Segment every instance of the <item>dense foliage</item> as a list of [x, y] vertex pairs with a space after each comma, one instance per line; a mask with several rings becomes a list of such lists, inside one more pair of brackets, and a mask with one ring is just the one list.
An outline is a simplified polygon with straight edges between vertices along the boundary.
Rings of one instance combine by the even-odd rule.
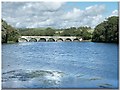
[[117, 16], [114, 16], [110, 17], [105, 21], [101, 23], [96, 26], [94, 31], [93, 34], [92, 41], [97, 42], [113, 42], [118, 43], [119, 41], [119, 18]]
[[24, 28], [19, 28], [20, 34], [23, 36], [76, 36], [81, 37], [85, 40], [91, 39], [92, 35], [92, 31], [94, 31], [89, 27], [78, 27], [80, 28], [72, 27], [64, 29], [56, 29], [48, 27], [49, 28], [26, 28], [22, 29]]
[[53, 36], [55, 34], [55, 30], [54, 29], [47, 27], [49, 28], [19, 28], [19, 31], [22, 36]]
[[6, 21], [2, 20], [2, 30], [1, 28], [2, 32], [2, 43], [15, 42], [17, 42], [18, 41], [19, 33], [17, 30], [10, 25], [7, 24]]

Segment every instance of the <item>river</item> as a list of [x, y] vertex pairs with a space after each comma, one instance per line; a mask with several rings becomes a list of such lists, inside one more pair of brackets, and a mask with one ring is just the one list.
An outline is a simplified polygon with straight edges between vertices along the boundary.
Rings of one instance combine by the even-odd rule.
[[118, 45], [116, 44], [104, 43], [82, 42], [23, 42], [25, 43], [9, 44], [3, 44], [2, 47], [2, 88], [118, 88], [118, 63], [119, 65], [118, 56]]

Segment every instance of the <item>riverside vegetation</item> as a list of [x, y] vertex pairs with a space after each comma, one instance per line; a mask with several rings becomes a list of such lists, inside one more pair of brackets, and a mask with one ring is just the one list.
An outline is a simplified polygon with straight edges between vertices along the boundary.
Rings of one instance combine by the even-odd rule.
[[7, 23], [6, 21], [2, 20], [1, 19], [2, 23], [2, 30], [1, 28], [2, 32], [2, 43], [11, 43], [18, 42], [18, 39], [20, 35], [19, 31], [15, 28], [8, 24]]
[[84, 41], [85, 40], [89, 40], [95, 42], [103, 42], [118, 43], [119, 39], [119, 17], [115, 16], [114, 16], [107, 18], [107, 19], [99, 24], [93, 29], [90, 27], [85, 26], [76, 28], [77, 27], [73, 27], [62, 29], [57, 29], [49, 27], [45, 28], [15, 28], [8, 24], [7, 23], [6, 21], [2, 20], [1, 19], [2, 23], [2, 43], [9, 43], [18, 42], [18, 38], [21, 36], [73, 36], [82, 37]]

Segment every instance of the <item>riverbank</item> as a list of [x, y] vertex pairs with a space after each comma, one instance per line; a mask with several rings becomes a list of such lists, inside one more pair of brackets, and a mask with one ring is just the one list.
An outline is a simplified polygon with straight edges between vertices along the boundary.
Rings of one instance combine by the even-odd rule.
[[7, 43], [1, 43], [4, 44], [14, 44], [19, 42], [11, 41], [7, 41]]
[[82, 42], [92, 42], [92, 40], [82, 40]]

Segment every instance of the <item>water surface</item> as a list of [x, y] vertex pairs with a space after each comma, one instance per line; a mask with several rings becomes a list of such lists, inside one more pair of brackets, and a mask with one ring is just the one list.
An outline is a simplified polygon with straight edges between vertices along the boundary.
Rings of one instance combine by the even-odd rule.
[[116, 44], [104, 43], [82, 42], [24, 42], [26, 43], [8, 44], [3, 44], [2, 47], [2, 87], [5, 88], [118, 88], [118, 45]]

